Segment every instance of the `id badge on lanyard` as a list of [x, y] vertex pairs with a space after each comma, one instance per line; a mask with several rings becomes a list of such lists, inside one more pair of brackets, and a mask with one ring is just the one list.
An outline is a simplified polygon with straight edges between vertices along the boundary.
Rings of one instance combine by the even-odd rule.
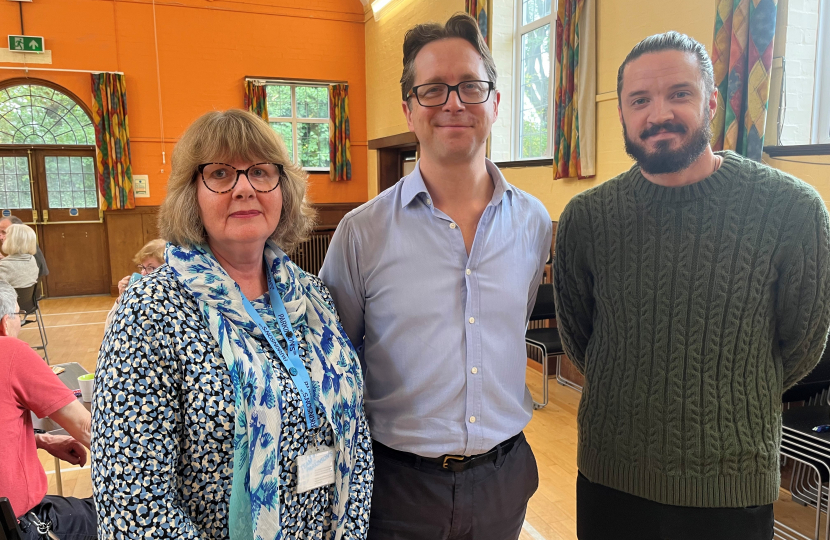
[[299, 355], [299, 350], [297, 338], [294, 332], [284, 305], [274, 282], [273, 277], [266, 265], [266, 275], [268, 280], [269, 294], [271, 302], [271, 309], [276, 319], [280, 330], [286, 342], [287, 350], [283, 349], [274, 335], [246, 297], [242, 295], [243, 304], [248, 314], [261, 331], [287, 371], [299, 393], [303, 402], [306, 424], [308, 429], [319, 427], [320, 423], [316, 410], [313, 390], [309, 375]]

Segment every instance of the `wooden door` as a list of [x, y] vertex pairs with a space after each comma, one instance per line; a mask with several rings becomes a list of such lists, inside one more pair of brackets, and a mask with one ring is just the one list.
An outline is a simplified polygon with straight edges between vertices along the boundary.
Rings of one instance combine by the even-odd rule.
[[0, 148], [0, 215], [15, 215], [36, 230], [40, 247], [44, 254], [50, 274], [45, 278], [44, 291], [48, 296], [67, 296], [109, 293], [109, 267], [106, 252], [106, 236], [100, 213], [95, 175], [95, 155], [92, 147], [72, 148], [57, 146], [30, 146]]
[[37, 149], [32, 152], [34, 169], [34, 185], [40, 211], [39, 227], [43, 241], [43, 251], [51, 273], [46, 279], [47, 288], [50, 296], [67, 296], [109, 293], [109, 273], [105, 230], [99, 209], [99, 200], [95, 174], [95, 154], [93, 149]]

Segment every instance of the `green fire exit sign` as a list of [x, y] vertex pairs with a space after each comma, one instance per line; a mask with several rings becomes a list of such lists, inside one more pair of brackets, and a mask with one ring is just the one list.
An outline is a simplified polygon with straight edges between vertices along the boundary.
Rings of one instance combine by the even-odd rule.
[[9, 49], [12, 51], [27, 52], [33, 52], [37, 53], [44, 52], [44, 37], [13, 35], [9, 35], [8, 38]]

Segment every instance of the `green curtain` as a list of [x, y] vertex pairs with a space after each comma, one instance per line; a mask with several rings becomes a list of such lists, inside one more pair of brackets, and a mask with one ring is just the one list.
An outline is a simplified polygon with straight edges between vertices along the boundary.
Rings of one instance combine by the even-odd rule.
[[93, 100], [92, 109], [96, 140], [97, 181], [102, 201], [100, 210], [119, 209], [130, 209], [135, 207], [132, 173], [128, 123], [125, 79], [124, 75], [112, 73], [91, 74]]
[[718, 108], [712, 123], [713, 136], [712, 145], [715, 150], [730, 149], [757, 161], [761, 161], [764, 138], [777, 11], [777, 0], [717, 0], [713, 53], [712, 58], [716, 85], [718, 89]]
[[329, 86], [329, 108], [331, 127], [329, 140], [330, 152], [330, 178], [332, 182], [343, 181], [351, 180], [350, 137], [348, 96], [348, 84], [337, 84]]
[[246, 109], [268, 122], [269, 118], [268, 114], [267, 105], [266, 89], [265, 85], [259, 84], [250, 80], [245, 82], [245, 105]]

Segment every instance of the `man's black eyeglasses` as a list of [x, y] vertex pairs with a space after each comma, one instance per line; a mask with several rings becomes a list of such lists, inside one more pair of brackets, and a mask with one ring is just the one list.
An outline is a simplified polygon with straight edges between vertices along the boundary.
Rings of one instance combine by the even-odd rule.
[[283, 166], [275, 163], [257, 163], [245, 169], [237, 169], [229, 164], [221, 163], [206, 163], [197, 166], [203, 182], [209, 190], [219, 194], [228, 192], [234, 189], [239, 179], [243, 173], [254, 190], [263, 193], [270, 192], [277, 188], [285, 174]]
[[479, 104], [487, 101], [495, 85], [492, 81], [473, 80], [471, 81], [463, 81], [455, 85], [449, 85], [445, 83], [431, 83], [414, 86], [408, 94], [404, 96], [404, 101], [414, 96], [420, 105], [424, 107], [437, 107], [446, 104], [452, 91], [456, 92], [461, 103], [468, 104]]

